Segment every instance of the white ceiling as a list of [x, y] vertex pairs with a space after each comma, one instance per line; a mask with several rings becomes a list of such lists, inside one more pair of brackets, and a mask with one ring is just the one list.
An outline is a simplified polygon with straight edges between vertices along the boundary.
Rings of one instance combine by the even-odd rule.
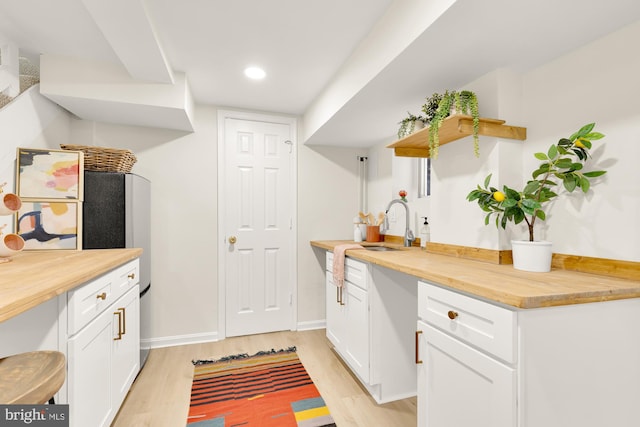
[[[0, 0], [0, 39], [9, 39], [27, 52], [54, 54], [101, 61], [132, 63], [131, 57], [125, 59], [122, 52], [137, 55], [144, 66], [148, 50], [134, 47], [145, 43], [140, 39], [155, 35], [156, 53], [163, 54], [170, 71], [185, 73], [196, 103], [299, 115], [304, 115], [318, 98], [340, 82], [344, 66], [363, 40], [393, 6], [406, 8], [424, 6], [424, 0], [109, 0]], [[365, 82], [328, 116], [326, 121], [308, 136], [307, 143], [335, 145], [366, 146], [393, 135], [406, 110], [417, 112], [426, 95], [463, 85], [498, 67], [528, 70], [626, 25], [640, 19], [640, 0], [610, 0], [606, 2], [586, 0], [447, 0], [453, 5], [403, 49], [372, 79]], [[259, 82], [248, 81], [241, 73], [246, 65], [260, 65], [267, 71], [267, 79]], [[633, 53], [637, 40], [624, 47]], [[109, 17], [109, 7], [120, 9], [113, 16]], [[368, 56], [376, 55], [376, 49], [369, 47]], [[123, 29], [119, 41], [117, 31], [119, 24]], [[388, 31], [404, 31], [396, 26]], [[434, 4], [445, 0], [428, 0]]]

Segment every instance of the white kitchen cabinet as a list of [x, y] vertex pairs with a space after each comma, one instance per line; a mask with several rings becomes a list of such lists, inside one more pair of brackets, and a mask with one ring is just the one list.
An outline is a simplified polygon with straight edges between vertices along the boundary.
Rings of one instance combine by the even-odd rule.
[[532, 309], [520, 309], [500, 305], [425, 282], [418, 282], [418, 303], [418, 364], [418, 427], [437, 427], [466, 425], [500, 427], [561, 427], [566, 426], [599, 427], [605, 425], [636, 426], [640, 417], [640, 410], [636, 404], [640, 399], [640, 343], [636, 331], [640, 318], [640, 299], [628, 299]]
[[70, 422], [73, 427], [90, 426], [102, 427], [110, 425], [139, 370], [139, 307], [138, 262], [137, 260], [118, 268], [68, 293], [67, 314], [67, 336], [68, 372], [66, 388], [67, 392], [67, 400], [70, 405]]
[[516, 382], [515, 369], [500, 362], [423, 322], [418, 322], [418, 330], [421, 331], [418, 357], [423, 361], [418, 366], [418, 394], [420, 402], [418, 414], [418, 426], [441, 426], [508, 427], [516, 426]]
[[344, 331], [346, 324], [344, 305], [341, 302], [343, 289], [336, 287], [334, 284], [331, 271], [327, 271], [326, 278], [326, 336], [335, 348], [342, 348], [344, 339]]
[[373, 265], [347, 257], [345, 261], [345, 281], [342, 289], [337, 289], [333, 283], [332, 276], [333, 254], [327, 251], [326, 308], [327, 337], [336, 350], [377, 403], [384, 403], [416, 395], [416, 368], [414, 362], [414, 331], [417, 312], [415, 279], [408, 275]]
[[114, 415], [114, 408], [112, 395], [113, 361], [112, 345], [113, 335], [113, 313], [109, 311], [104, 311], [83, 329], [68, 340], [68, 366], [67, 383], [68, 397], [70, 405], [70, 421], [75, 426], [94, 426], [99, 427], [108, 426]]
[[[348, 258], [345, 259], [345, 280], [341, 289], [336, 289], [332, 279], [333, 253], [327, 253], [327, 336], [336, 350], [363, 382], [369, 382], [369, 315], [368, 292], [367, 287], [370, 274], [368, 264]], [[336, 293], [337, 297], [333, 298]]]

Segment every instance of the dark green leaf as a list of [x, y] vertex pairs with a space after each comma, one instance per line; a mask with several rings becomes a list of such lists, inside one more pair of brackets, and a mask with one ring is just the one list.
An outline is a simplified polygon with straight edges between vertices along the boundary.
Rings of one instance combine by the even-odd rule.
[[570, 168], [574, 171], [579, 170], [581, 170], [583, 167], [582, 163], [572, 163]]
[[572, 135], [571, 139], [563, 138], [559, 140], [558, 145], [558, 146], [567, 147], [573, 145], [573, 139], [575, 139], [575, 135], [577, 135], [575, 134], [573, 135]]
[[518, 210], [514, 212], [514, 223], [517, 224], [521, 223], [524, 220], [525, 216], [524, 212], [520, 209], [518, 209]]
[[574, 148], [572, 150], [579, 159], [584, 161], [585, 160], [587, 159], [586, 151], [580, 148]]
[[607, 172], [605, 171], [592, 171], [590, 172], [586, 172], [582, 174], [585, 176], [591, 178], [597, 177], [605, 174]]
[[575, 190], [577, 183], [574, 175], [572, 174], [568, 174], [563, 180], [563, 182], [564, 186], [567, 191], [572, 192]]
[[520, 194], [516, 191], [506, 186], [504, 186], [505, 194], [507, 197], [508, 198], [516, 200], [516, 201], [521, 199]]
[[502, 206], [506, 208], [508, 208], [517, 205], [517, 201], [516, 200], [511, 198], [507, 198], [502, 202]]
[[485, 218], [484, 223], [485, 221], [485, 226], [488, 225], [490, 219], [491, 213], [490, 213], [486, 215]]
[[536, 180], [532, 180], [527, 183], [523, 190], [523, 193], [528, 194], [535, 193], [540, 187], [540, 182]]
[[579, 140], [587, 149], [591, 149], [592, 147], [592, 146], [591, 142], [585, 139], [581, 138]]
[[557, 161], [556, 166], [557, 168], [561, 168], [563, 169], [571, 167], [572, 161], [570, 158], [562, 158]]

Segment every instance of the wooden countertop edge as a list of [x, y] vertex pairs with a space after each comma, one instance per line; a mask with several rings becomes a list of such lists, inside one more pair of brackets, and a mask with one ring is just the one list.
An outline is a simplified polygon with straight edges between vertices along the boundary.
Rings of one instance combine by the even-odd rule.
[[[519, 308], [528, 309], [632, 298], [640, 297], [640, 282], [631, 280], [565, 270], [553, 270], [549, 273], [533, 273], [516, 270], [510, 265], [499, 265], [442, 255], [427, 253], [417, 248], [397, 248], [414, 252], [409, 258], [400, 251], [381, 252], [358, 250], [349, 250], [348, 256], [397, 271], [491, 301]], [[311, 241], [311, 245], [320, 249], [331, 250], [339, 243], [354, 243], [347, 241]], [[511, 287], [497, 288], [491, 283], [510, 283]]]
[[[127, 249], [95, 249], [79, 251], [61, 251], [23, 252], [13, 257], [10, 263], [0, 265], [0, 272], [3, 276], [0, 280], [0, 322], [5, 321], [79, 286], [131, 260], [138, 258], [143, 253], [141, 248], [129, 248]], [[43, 274], [47, 268], [55, 266], [60, 275]], [[34, 269], [38, 269], [35, 275], [28, 274]], [[67, 263], [60, 272], [62, 263]], [[27, 273], [30, 277], [25, 279]]]

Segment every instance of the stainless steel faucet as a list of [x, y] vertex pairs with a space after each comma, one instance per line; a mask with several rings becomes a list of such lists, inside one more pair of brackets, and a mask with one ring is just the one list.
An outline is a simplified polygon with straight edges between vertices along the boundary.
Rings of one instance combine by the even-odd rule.
[[406, 226], [404, 238], [404, 247], [410, 247], [415, 239], [414, 235], [410, 227], [410, 215], [409, 208], [406, 202], [405, 202], [400, 199], [394, 199], [389, 203], [385, 212], [385, 217], [383, 223], [383, 230], [385, 231], [389, 229], [388, 218], [388, 214], [390, 209], [392, 205], [398, 203], [404, 206], [406, 214]]

